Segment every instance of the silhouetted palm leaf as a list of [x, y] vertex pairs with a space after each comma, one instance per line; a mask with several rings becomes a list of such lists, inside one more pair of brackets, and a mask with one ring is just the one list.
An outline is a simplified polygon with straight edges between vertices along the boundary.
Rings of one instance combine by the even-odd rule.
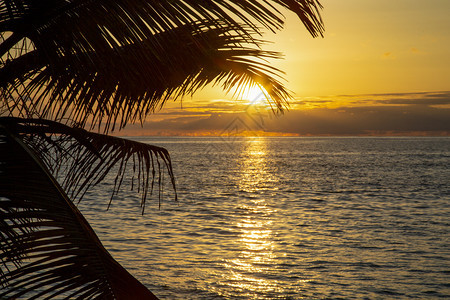
[[25, 37], [31, 40], [35, 49], [4, 64], [0, 71], [0, 94], [11, 102], [5, 106], [10, 113], [27, 117], [42, 117], [62, 121], [68, 118], [81, 125], [90, 122], [91, 126], [105, 124], [105, 132], [118, 121], [120, 128], [128, 122], [143, 121], [146, 115], [158, 108], [168, 99], [191, 93], [211, 82], [221, 81], [226, 89], [233, 85], [245, 82], [255, 82], [265, 87], [278, 109], [282, 109], [290, 95], [272, 75], [278, 71], [252, 58], [276, 57], [277, 54], [245, 47], [246, 44], [260, 45], [252, 36], [260, 32], [255, 24], [259, 23], [271, 29], [279, 28], [282, 24], [281, 14], [273, 5], [283, 6], [297, 13], [311, 34], [321, 34], [323, 28], [316, 9], [321, 5], [316, 1], [281, 0], [265, 1], [246, 0], [236, 1], [215, 0], [155, 1], [100, 1], [76, 0], [70, 1], [6, 1], [2, 9], [4, 18], [0, 24], [0, 31], [10, 30], [14, 33], [2, 43], [4, 47]]
[[[56, 120], [67, 118], [71, 119], [82, 125], [89, 121], [93, 125], [100, 125], [105, 122], [105, 132], [118, 121], [121, 128], [128, 122], [143, 121], [148, 114], [154, 111], [170, 97], [176, 98], [193, 92], [211, 82], [221, 81], [226, 89], [239, 84], [257, 82], [265, 87], [277, 107], [281, 109], [289, 95], [280, 82], [270, 75], [279, 71], [272, 67], [247, 58], [250, 57], [268, 58], [277, 57], [276, 53], [243, 47], [241, 37], [225, 34], [219, 29], [207, 29], [203, 32], [187, 32], [182, 28], [178, 28], [169, 33], [162, 33], [145, 40], [139, 45], [128, 45], [106, 51], [99, 56], [94, 56], [89, 53], [61, 57], [57, 65], [43, 67], [38, 59], [29, 59], [29, 63], [23, 65], [21, 60], [9, 64], [1, 71], [7, 74], [20, 69], [19, 65], [24, 66], [29, 82], [24, 89], [20, 89], [24, 78], [15, 75], [17, 79], [4, 88], [6, 93], [12, 95], [17, 91], [22, 90], [11, 107], [21, 107], [24, 98], [28, 96], [32, 100], [30, 104], [31, 112], [39, 112], [39, 116]], [[145, 46], [149, 52], [144, 56], [139, 56], [139, 50]], [[38, 56], [38, 49], [21, 57]], [[176, 40], [165, 37], [177, 33]], [[49, 97], [58, 100], [49, 102]], [[36, 62], [34, 69], [32, 61]]]
[[115, 261], [103, 247], [92, 229], [45, 167], [35, 155], [34, 151], [26, 146], [20, 139], [0, 125], [0, 259], [2, 266], [0, 270], [0, 299], [22, 297], [29, 299], [63, 296], [69, 299], [90, 299], [94, 298], [111, 299], [157, 299], [154, 295]]
[[165, 166], [176, 195], [175, 181], [169, 154], [166, 149], [125, 139], [89, 132], [80, 128], [72, 128], [57, 122], [39, 119], [26, 119], [7, 117], [2, 117], [0, 123], [15, 135], [21, 138], [23, 143], [27, 145], [44, 164], [54, 178], [59, 179], [62, 187], [69, 195], [71, 199], [80, 201], [86, 191], [93, 185], [100, 183], [109, 173], [116, 172], [114, 189], [111, 198], [118, 192], [128, 168], [133, 176], [131, 180], [131, 190], [135, 185], [142, 194], [141, 206], [143, 213], [148, 192], [152, 193], [156, 179], [159, 186], [161, 183], [163, 170]]

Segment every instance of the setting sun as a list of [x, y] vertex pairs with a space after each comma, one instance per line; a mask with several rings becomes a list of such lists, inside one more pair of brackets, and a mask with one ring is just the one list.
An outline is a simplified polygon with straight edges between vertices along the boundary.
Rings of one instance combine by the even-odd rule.
[[236, 89], [235, 95], [236, 99], [245, 101], [246, 102], [251, 105], [257, 104], [262, 105], [269, 106], [270, 104], [268, 100], [269, 96], [267, 92], [263, 87], [256, 84], [252, 85], [253, 84], [248, 84], [243, 87]]

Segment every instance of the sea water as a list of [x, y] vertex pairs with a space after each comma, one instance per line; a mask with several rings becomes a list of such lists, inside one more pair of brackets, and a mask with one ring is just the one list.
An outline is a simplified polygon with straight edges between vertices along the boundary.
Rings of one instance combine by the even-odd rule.
[[117, 260], [161, 299], [355, 299], [450, 298], [450, 247], [449, 243], [450, 201], [450, 137], [344, 137], [340, 138], [242, 137], [188, 137], [153, 138], [141, 137], [134, 140], [167, 148], [171, 155], [177, 186], [179, 201], [175, 203], [171, 186], [165, 183], [160, 210], [157, 194], [147, 200], [146, 214], [140, 215], [139, 194], [125, 187], [106, 212], [113, 182], [104, 182], [88, 193], [79, 206], [107, 248]]

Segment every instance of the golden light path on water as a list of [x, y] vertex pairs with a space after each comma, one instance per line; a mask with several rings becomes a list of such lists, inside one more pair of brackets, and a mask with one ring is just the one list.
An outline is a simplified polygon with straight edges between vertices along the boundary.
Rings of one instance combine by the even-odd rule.
[[[111, 184], [102, 186], [90, 194], [92, 201], [81, 201], [88, 218], [113, 256], [161, 299], [285, 299], [448, 299], [448, 286], [446, 260], [448, 253], [448, 194], [450, 146], [449, 138], [308, 138], [230, 137], [225, 141], [221, 138], [157, 138], [161, 143], [145, 138], [150, 144], [160, 144], [171, 149], [183, 199], [180, 204], [164, 202], [159, 212], [139, 217], [139, 198], [133, 193], [124, 191], [124, 195], [134, 201], [115, 199], [113, 210], [105, 212], [104, 198], [110, 196]], [[216, 146], [209, 153], [202, 150], [207, 144]]]
[[240, 232], [240, 237], [237, 242], [241, 250], [239, 255], [234, 259], [229, 260], [225, 262], [225, 266], [229, 271], [226, 280], [227, 284], [238, 290], [246, 291], [249, 298], [262, 292], [273, 291], [277, 290], [277, 280], [268, 280], [265, 276], [276, 263], [275, 247], [272, 228], [273, 221], [272, 217], [275, 212], [267, 204], [266, 198], [259, 196], [260, 189], [264, 189], [267, 183], [274, 180], [271, 175], [267, 170], [266, 152], [266, 143], [264, 138], [249, 138], [248, 142], [243, 150], [240, 171], [241, 177], [237, 178], [240, 191], [249, 197], [239, 207], [243, 213], [236, 221], [235, 225]]

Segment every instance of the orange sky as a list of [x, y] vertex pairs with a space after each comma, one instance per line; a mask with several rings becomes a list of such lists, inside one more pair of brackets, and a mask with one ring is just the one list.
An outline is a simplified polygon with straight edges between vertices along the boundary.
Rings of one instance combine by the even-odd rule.
[[273, 42], [266, 49], [284, 52], [284, 59], [271, 63], [286, 72], [286, 86], [296, 94], [289, 112], [280, 117], [273, 117], [262, 104], [248, 106], [251, 99], [234, 99], [216, 87], [208, 87], [191, 97], [186, 97], [182, 102], [170, 103], [158, 114], [149, 116], [143, 130], [133, 124], [120, 134], [178, 135], [227, 134], [235, 121], [242, 123], [241, 134], [259, 135], [263, 134], [322, 135], [397, 134], [450, 135], [450, 91], [450, 56], [450, 0], [338, 0], [321, 0], [324, 6], [323, 15], [326, 30], [324, 38], [312, 39], [294, 15], [287, 15], [285, 30], [275, 34], [268, 34], [263, 37]]

